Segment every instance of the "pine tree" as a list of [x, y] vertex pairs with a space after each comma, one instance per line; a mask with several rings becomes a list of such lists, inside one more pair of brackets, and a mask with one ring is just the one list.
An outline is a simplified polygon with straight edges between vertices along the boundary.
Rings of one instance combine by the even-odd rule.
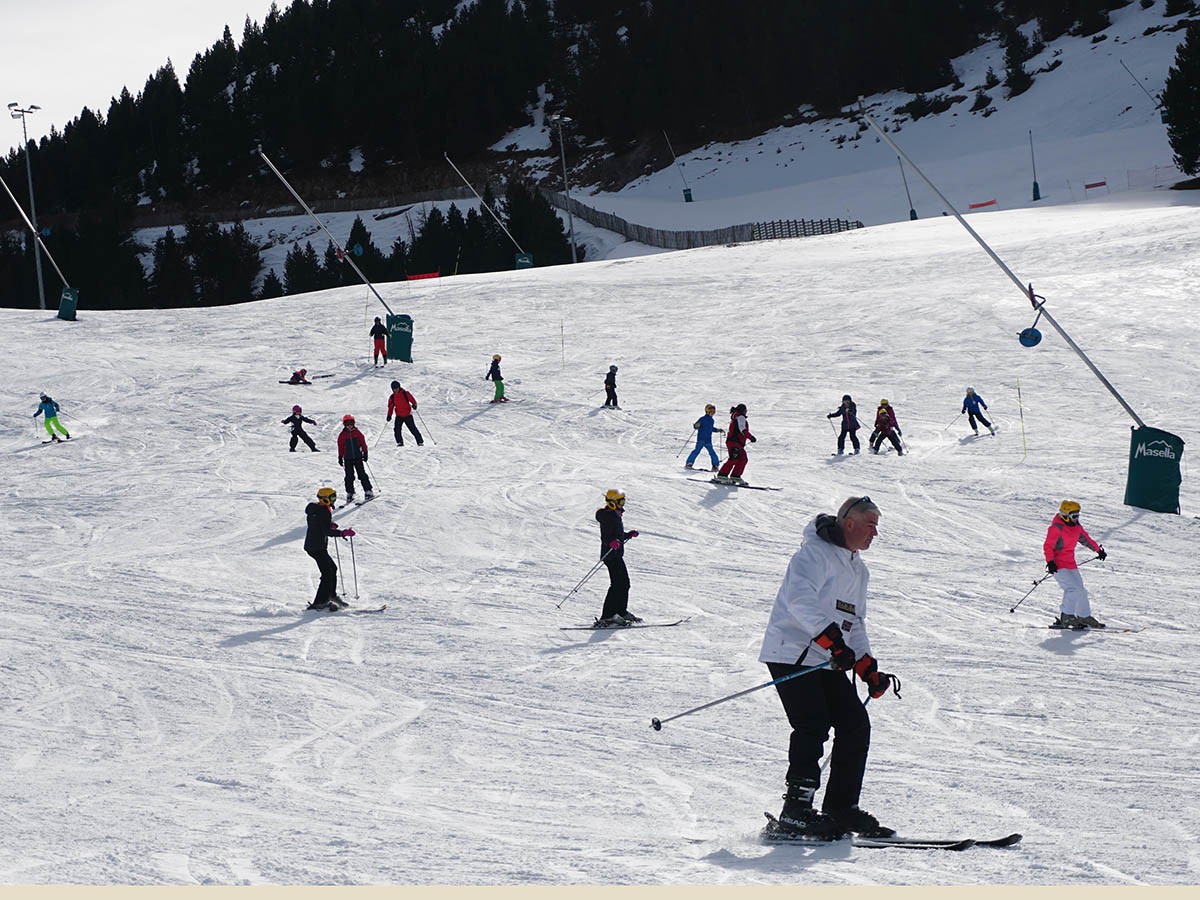
[[154, 308], [168, 308], [195, 305], [197, 297], [195, 283], [190, 261], [182, 244], [177, 240], [173, 229], [169, 228], [164, 236], [155, 241], [153, 253], [153, 270], [149, 278], [148, 289], [148, 300]]
[[1176, 165], [1188, 175], [1196, 175], [1200, 170], [1200, 24], [1194, 23], [1188, 27], [1185, 39], [1177, 49], [1174, 65], [1170, 68], [1162, 96], [1162, 105], [1167, 118], [1168, 140], [1174, 153]]
[[282, 282], [276, 274], [273, 267], [264, 278], [258, 294], [258, 299], [261, 300], [271, 299], [284, 296], [284, 287]]
[[290, 295], [305, 293], [319, 289], [322, 275], [320, 261], [310, 241], [306, 243], [302, 251], [297, 244], [286, 256], [284, 270], [284, 282], [285, 294]]

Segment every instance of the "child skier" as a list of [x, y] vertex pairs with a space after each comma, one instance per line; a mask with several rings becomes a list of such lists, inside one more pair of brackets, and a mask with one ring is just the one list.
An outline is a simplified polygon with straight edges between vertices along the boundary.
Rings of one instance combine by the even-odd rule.
[[293, 373], [287, 383], [292, 384], [312, 384], [306, 377], [307, 373], [306, 369], [301, 368]]
[[845, 438], [849, 435], [855, 454], [860, 453], [860, 444], [856, 433], [860, 426], [856, 416], [857, 408], [850, 395], [846, 393], [842, 399], [842, 404], [837, 410], [827, 415], [828, 419], [841, 417], [841, 430], [838, 436], [837, 455], [844, 455]]
[[620, 490], [610, 489], [605, 493], [605, 506], [596, 511], [595, 517], [600, 526], [601, 548], [601, 558], [609, 572], [610, 584], [600, 618], [596, 620], [595, 627], [602, 628], [627, 626], [643, 620], [627, 611], [630, 586], [630, 579], [623, 559], [624, 543], [638, 536], [638, 531], [624, 531], [622, 518], [624, 512], [625, 496]]
[[693, 423], [693, 428], [696, 432], [696, 446], [689, 455], [684, 467], [691, 470], [695, 461], [702, 450], [706, 449], [710, 455], [712, 472], [719, 472], [720, 460], [712, 445], [712, 436], [715, 431], [725, 434], [725, 430], [715, 427], [714, 415], [716, 411], [714, 404], [706, 404], [705, 409], [705, 414]]
[[726, 445], [729, 457], [719, 470], [715, 480], [724, 483], [742, 485], [748, 484], [741, 478], [748, 461], [745, 445], [747, 441], [756, 443], [756, 439], [748, 429], [747, 406], [743, 403], [731, 408], [730, 412], [731, 418], [726, 437]]
[[616, 391], [616, 375], [619, 368], [615, 365], [610, 365], [608, 372], [605, 378], [604, 383], [606, 393], [605, 408], [611, 408], [620, 409], [618, 402]]
[[365, 468], [368, 457], [368, 445], [365, 436], [356, 427], [355, 418], [346, 414], [343, 418], [343, 430], [338, 436], [337, 442], [338, 450], [338, 463], [344, 467], [346, 495], [347, 502], [354, 500], [354, 481], [356, 473], [364, 489], [366, 501], [374, 499], [373, 488]]
[[507, 402], [503, 381], [500, 369], [500, 364], [502, 357], [498, 354], [494, 354], [488, 373], [484, 379], [494, 381], [495, 395], [491, 403]]
[[1075, 558], [1075, 546], [1081, 542], [1095, 553], [1103, 561], [1107, 555], [1103, 547], [1094, 541], [1079, 522], [1081, 507], [1076, 501], [1064, 500], [1060, 505], [1059, 511], [1049, 527], [1043, 548], [1047, 571], [1053, 575], [1063, 591], [1059, 617], [1048, 627], [1058, 629], [1102, 628], [1107, 627], [1091, 615], [1089, 596], [1080, 576]]
[[295, 452], [298, 441], [302, 439], [312, 452], [319, 452], [311, 438], [303, 428], [304, 423], [316, 425], [315, 420], [302, 415], [302, 408], [298, 405], [294, 405], [290, 416], [282, 420], [282, 424], [287, 424], [291, 426], [291, 436], [289, 444], [289, 452]]
[[380, 317], [375, 317], [373, 325], [368, 334], [373, 338], [373, 354], [375, 367], [380, 366], [379, 359], [382, 354], [383, 365], [387, 365], [387, 358], [386, 339], [388, 335], [388, 330], [386, 326], [382, 324]]
[[352, 537], [356, 534], [353, 529], [340, 530], [332, 518], [332, 509], [336, 502], [336, 491], [328, 486], [317, 491], [317, 502], [306, 505], [307, 528], [303, 550], [317, 563], [320, 573], [320, 581], [315, 597], [307, 609], [323, 609], [338, 610], [349, 605], [336, 594], [337, 567], [327, 550], [328, 537]]
[[57, 417], [60, 408], [59, 404], [45, 393], [41, 393], [39, 406], [32, 416], [34, 418], [44, 414], [44, 427], [51, 440], [43, 443], [60, 442], [60, 438], [55, 433], [55, 429], [69, 441], [70, 435], [66, 428], [62, 426]]
[[417, 407], [417, 402], [411, 393], [405, 390], [398, 381], [391, 381], [392, 392], [388, 399], [387, 420], [391, 421], [394, 413], [396, 419], [394, 429], [395, 440], [398, 446], [404, 446], [402, 428], [403, 424], [407, 426], [417, 442], [417, 446], [423, 446], [423, 437], [413, 421], [413, 412]]
[[995, 430], [991, 423], [983, 416], [981, 409], [988, 408], [982, 397], [976, 394], [973, 387], [967, 387], [962, 407], [962, 413], [968, 414], [969, 423], [974, 433], [979, 435], [977, 421], [987, 427], [990, 433], [994, 434]]
[[902, 433], [899, 427], [894, 410], [887, 399], [881, 399], [876, 415], [875, 426], [870, 441], [872, 452], [878, 454], [881, 445], [885, 437], [891, 442], [898, 455], [903, 455], [904, 451], [899, 439]]

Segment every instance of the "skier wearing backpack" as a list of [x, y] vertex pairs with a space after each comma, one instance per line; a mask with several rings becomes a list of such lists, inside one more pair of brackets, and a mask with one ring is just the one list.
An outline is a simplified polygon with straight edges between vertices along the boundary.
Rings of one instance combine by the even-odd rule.
[[625, 532], [623, 522], [625, 494], [617, 489], [609, 489], [605, 495], [605, 506], [596, 510], [595, 517], [600, 526], [601, 556], [610, 576], [610, 586], [606, 595], [601, 616], [595, 623], [596, 627], [619, 627], [641, 622], [641, 618], [628, 612], [630, 580], [623, 556], [625, 542], [639, 536], [637, 530]]
[[877, 410], [874, 430], [871, 436], [870, 443], [873, 453], [877, 455], [885, 437], [891, 442], [898, 455], [903, 455], [904, 451], [899, 438], [902, 433], [899, 427], [894, 410], [887, 399], [881, 399], [880, 404]]
[[703, 416], [693, 423], [693, 428], [696, 432], [696, 446], [686, 459], [685, 468], [692, 469], [695, 461], [702, 450], [707, 450], [710, 456], [713, 472], [719, 472], [720, 460], [712, 445], [712, 436], [715, 431], [725, 434], [725, 430], [715, 427], [714, 415], [717, 410], [713, 404], [707, 404]]
[[616, 377], [618, 369], [617, 365], [610, 365], [608, 372], [605, 378], [604, 383], [606, 394], [606, 399], [604, 405], [607, 408], [619, 409], [618, 400], [616, 390]]
[[727, 460], [720, 468], [715, 480], [722, 483], [741, 485], [747, 484], [741, 476], [748, 462], [745, 446], [747, 441], [756, 442], [756, 438], [749, 431], [746, 405], [743, 403], [731, 408], [730, 413], [731, 418], [725, 441], [728, 454]]
[[392, 392], [388, 399], [387, 421], [391, 421], [395, 414], [394, 436], [398, 446], [404, 446], [402, 426], [406, 425], [417, 442], [417, 446], [423, 446], [424, 441], [422, 435], [414, 423], [413, 411], [417, 408], [417, 402], [411, 393], [403, 389], [399, 381], [391, 381]]
[[857, 408], [850, 395], [846, 393], [842, 399], [842, 404], [837, 410], [827, 415], [827, 419], [841, 418], [841, 430], [838, 436], [837, 454], [843, 456], [846, 438], [849, 435], [855, 454], [860, 453], [860, 444], [856, 434], [860, 427], [857, 417]]
[[1048, 529], [1043, 548], [1047, 571], [1053, 575], [1063, 591], [1059, 617], [1049, 627], [1057, 629], [1068, 629], [1102, 628], [1107, 627], [1092, 616], [1088, 592], [1083, 584], [1075, 557], [1075, 546], [1081, 542], [1095, 553], [1100, 560], [1106, 559], [1107, 554], [1104, 548], [1090, 537], [1079, 521], [1081, 506], [1074, 500], [1063, 500], [1058, 512]]
[[317, 424], [313, 419], [303, 416], [301, 406], [294, 405], [290, 416], [282, 420], [282, 424], [287, 424], [291, 426], [291, 436], [289, 446], [289, 452], [295, 452], [298, 441], [303, 440], [312, 452], [319, 452], [311, 438], [303, 428], [304, 423], [315, 425]]
[[967, 387], [962, 406], [962, 413], [968, 414], [969, 423], [975, 435], [979, 434], [977, 422], [986, 426], [991, 434], [995, 434], [995, 430], [991, 423], [985, 418], [980, 409], [988, 408], [982, 397], [976, 394], [973, 387]]
[[365, 468], [368, 457], [368, 443], [362, 432], [357, 429], [354, 417], [346, 414], [343, 418], [343, 430], [337, 437], [338, 455], [338, 463], [344, 467], [346, 498], [347, 502], [354, 500], [354, 481], [356, 473], [364, 488], [366, 501], [372, 500], [374, 496], [372, 485]]
[[320, 581], [315, 597], [307, 609], [324, 609], [337, 610], [349, 605], [336, 594], [337, 576], [337, 566], [328, 553], [327, 546], [329, 537], [354, 537], [354, 529], [341, 530], [332, 519], [332, 510], [336, 503], [336, 491], [328, 486], [317, 491], [317, 502], [306, 505], [307, 529], [303, 549], [316, 563], [320, 571]]
[[382, 354], [383, 364], [385, 367], [387, 363], [387, 356], [386, 339], [388, 335], [388, 329], [382, 322], [380, 317], [375, 317], [373, 325], [369, 332], [369, 336], [373, 337], [373, 349], [374, 367], [380, 366], [379, 359]]
[[41, 393], [39, 405], [32, 417], [36, 419], [40, 415], [44, 415], [44, 426], [50, 440], [44, 443], [55, 442], [60, 442], [60, 438], [55, 433], [55, 428], [66, 440], [70, 440], [70, 434], [64, 426], [58, 421], [59, 404], [45, 393]]

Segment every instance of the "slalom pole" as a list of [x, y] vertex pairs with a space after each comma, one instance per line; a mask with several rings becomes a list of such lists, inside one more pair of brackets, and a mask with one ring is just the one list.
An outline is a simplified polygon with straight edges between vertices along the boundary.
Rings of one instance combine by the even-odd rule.
[[359, 599], [359, 594], [357, 578], [356, 563], [354, 547], [354, 540], [352, 535], [348, 539], [350, 543], [352, 562], [353, 581], [355, 589], [355, 593], [354, 597], [356, 601]]
[[1018, 377], [1017, 382], [1018, 403], [1019, 409], [1024, 456], [1027, 457], [1028, 452], [1023, 415], [1023, 405], [1019, 380]]
[[659, 732], [665, 723], [697, 712], [759, 690], [768, 687], [773, 686], [788, 680], [806, 675], [818, 670], [830, 667], [830, 660], [821, 664], [803, 669], [794, 673], [773, 680], [729, 695], [664, 719], [652, 718], [650, 727]]
[[947, 431], [951, 427], [966, 413], [961, 413], [953, 419], [943, 430], [943, 432]]
[[563, 604], [585, 583], [596, 573], [607, 558], [613, 551], [611, 547], [580, 581], [556, 606], [556, 608], [561, 608]]

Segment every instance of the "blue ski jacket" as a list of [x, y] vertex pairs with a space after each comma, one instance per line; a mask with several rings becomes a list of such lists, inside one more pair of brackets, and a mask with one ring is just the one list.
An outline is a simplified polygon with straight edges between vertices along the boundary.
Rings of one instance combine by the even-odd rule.
[[46, 418], [56, 417], [59, 411], [59, 404], [52, 400], [48, 400], [40, 403], [37, 410], [33, 415], [34, 418], [44, 414]]
[[698, 440], [704, 443], [711, 443], [713, 433], [715, 429], [715, 422], [713, 416], [705, 414], [694, 423], [694, 427], [697, 431], [697, 436]]
[[976, 414], [980, 413], [980, 406], [984, 409], [988, 408], [986, 403], [980, 395], [976, 394], [968, 394], [964, 397], [962, 413], [966, 413], [969, 411]]

